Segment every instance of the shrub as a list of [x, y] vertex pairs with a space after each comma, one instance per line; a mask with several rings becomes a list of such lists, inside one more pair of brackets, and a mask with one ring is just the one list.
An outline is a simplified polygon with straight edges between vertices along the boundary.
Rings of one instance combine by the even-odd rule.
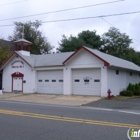
[[135, 84], [135, 90], [140, 90], [140, 85], [139, 84]]
[[128, 92], [129, 91], [135, 92], [135, 85], [134, 85], [130, 83], [129, 84], [127, 88]]
[[124, 90], [120, 92], [120, 95], [123, 96], [133, 96], [134, 95], [132, 91], [128, 90]]
[[140, 90], [135, 90], [134, 95], [136, 96], [140, 96]]

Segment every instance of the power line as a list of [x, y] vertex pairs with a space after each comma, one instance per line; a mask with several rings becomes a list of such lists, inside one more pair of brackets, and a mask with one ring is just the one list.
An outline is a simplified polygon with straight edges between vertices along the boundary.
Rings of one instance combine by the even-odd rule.
[[2, 4], [0, 6], [4, 6], [14, 4], [26, 1], [29, 1], [27, 0], [21, 0], [23, 1], [18, 1], [10, 3]]
[[[100, 18], [105, 21], [107, 23], [113, 27], [117, 28], [115, 26], [106, 20], [102, 17]], [[140, 43], [140, 41], [134, 38], [133, 37], [134, 40]], [[122, 32], [122, 31], [121, 30], [121, 32]]]
[[[76, 20], [74, 21], [79, 20], [83, 20], [87, 19], [100, 18], [106, 17], [119, 16], [133, 14], [135, 14], [140, 13], [140, 11], [135, 11], [133, 12], [120, 13], [116, 14], [104, 15], [89, 17], [83, 17], [79, 18], [65, 19], [56, 20], [48, 21], [44, 21], [41, 23], [45, 23], [58, 22], [69, 21], [73, 21]], [[14, 24], [11, 24], [7, 25], [0, 25], [0, 27], [9, 26], [14, 26]]]
[[115, 26], [106, 20], [102, 17], [100, 18], [105, 21], [107, 23], [113, 27], [115, 27]]
[[24, 16], [11, 18], [5, 19], [0, 20], [1, 21], [11, 20], [16, 19], [25, 18], [29, 17], [38, 16], [49, 14], [62, 12], [74, 10], [86, 8], [89, 8], [90, 7], [103, 5], [115, 3], [124, 1], [126, 0], [117, 0], [119, 1], [114, 1], [103, 3], [102, 3], [91, 5], [84, 6], [72, 8], [60, 10], [54, 11], [43, 13], [36, 14]]
[[77, 20], [81, 20], [90, 19], [97, 18], [106, 17], [119, 16], [124, 15], [133, 14], [140, 13], [140, 11], [136, 11], [134, 12], [120, 13], [116, 14], [104, 15], [99, 16], [87, 17], [76, 18], [70, 19], [54, 20], [52, 21], [43, 21], [42, 23], [56, 22], [68, 21]]

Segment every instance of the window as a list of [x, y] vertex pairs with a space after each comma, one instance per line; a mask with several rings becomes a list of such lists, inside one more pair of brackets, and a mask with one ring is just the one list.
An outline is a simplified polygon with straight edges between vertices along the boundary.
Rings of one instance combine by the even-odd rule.
[[76, 82], [77, 82], [81, 81], [78, 79], [73, 80]]
[[42, 80], [38, 80], [38, 82], [42, 82]]
[[87, 79], [85, 79], [84, 82], [89, 82], [89, 80]]
[[116, 75], [119, 75], [119, 70], [116, 70]]
[[56, 82], [56, 80], [52, 80], [52, 82]]
[[100, 82], [100, 80], [99, 79], [95, 79], [94, 82]]
[[59, 80], [59, 82], [63, 82], [63, 80]]
[[139, 76], [140, 78], [140, 73]]
[[132, 76], [132, 72], [130, 72], [130, 76]]
[[49, 80], [45, 80], [45, 82], [49, 82]]

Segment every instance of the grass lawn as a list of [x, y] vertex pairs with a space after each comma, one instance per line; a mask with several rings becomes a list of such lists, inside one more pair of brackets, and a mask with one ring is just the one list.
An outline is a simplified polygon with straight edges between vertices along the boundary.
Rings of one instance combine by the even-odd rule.
[[[131, 99], [140, 98], [140, 96], [135, 96], [127, 97], [129, 96], [124, 96], [116, 95], [118, 96], [114, 96], [109, 99], [112, 100], [127, 100]], [[107, 96], [105, 99], [109, 100]]]

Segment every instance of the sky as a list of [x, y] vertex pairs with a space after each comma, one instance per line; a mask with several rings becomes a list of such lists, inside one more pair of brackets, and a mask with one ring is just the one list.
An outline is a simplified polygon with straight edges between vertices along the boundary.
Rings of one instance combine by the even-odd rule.
[[[59, 22], [49, 22], [43, 23], [39, 30], [47, 37], [50, 44], [54, 46], [55, 48], [59, 47], [59, 43], [62, 38], [62, 35], [66, 35], [68, 37], [71, 35], [75, 36], [79, 33], [85, 30], [97, 31], [97, 34], [101, 35], [109, 30], [109, 28], [113, 26], [119, 29], [121, 33], [126, 33], [134, 41], [131, 45], [136, 51], [140, 51], [140, 13], [117, 16], [103, 17], [102, 19], [100, 16], [105, 15], [109, 15], [123, 13], [131, 12], [140, 11], [140, 0], [83, 0], [28, 0], [0, 0], [0, 38], [4, 38], [4, 39], [8, 40], [8, 36], [13, 34], [14, 29], [13, 22], [17, 21], [25, 22], [39, 20], [43, 22], [46, 21], [51, 21], [67, 19], [73, 19], [87, 17], [94, 17], [99, 16], [99, 18], [94, 18], [82, 20], [63, 21]], [[54, 13], [43, 14], [41, 15], [37, 15], [38, 14], [56, 11], [73, 8], [87, 6], [89, 5], [93, 5], [95, 6], [88, 7], [72, 10]], [[12, 25], [10, 26], [1, 26], [3, 25]], [[36, 15], [36, 16], [30, 16], [28, 15]], [[113, 2], [112, 4], [107, 2]], [[22, 18], [16, 18], [21, 16]], [[104, 3], [108, 3], [109, 4], [102, 4]], [[30, 17], [25, 17], [23, 16], [28, 16]], [[15, 18], [17, 19], [11, 19]]]

